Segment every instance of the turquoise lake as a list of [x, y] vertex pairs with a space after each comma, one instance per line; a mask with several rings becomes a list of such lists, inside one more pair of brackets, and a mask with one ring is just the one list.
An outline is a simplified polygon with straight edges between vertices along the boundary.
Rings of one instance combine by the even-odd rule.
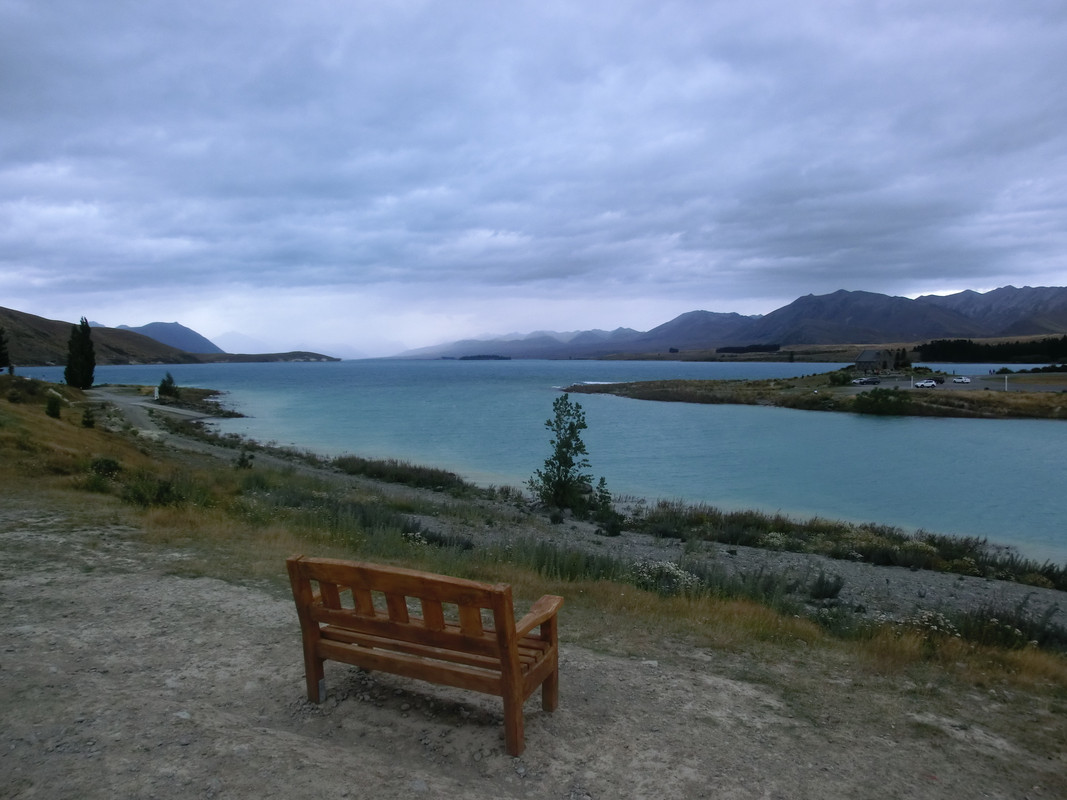
[[[604, 476], [613, 494], [707, 503], [727, 509], [752, 508], [803, 518], [815, 516], [859, 522], [875, 522], [941, 533], [984, 536], [996, 544], [1013, 545], [1026, 557], [1067, 563], [1067, 535], [1062, 508], [1066, 473], [1067, 423], [1051, 421], [884, 418], [744, 406], [714, 406], [638, 401], [607, 396], [577, 395], [590, 424], [585, 436], [594, 477]], [[548, 454], [549, 433], [543, 428], [560, 387], [576, 383], [671, 378], [735, 378], [790, 377], [838, 368], [836, 364], [555, 361], [444, 361], [368, 360], [318, 364], [258, 364], [97, 367], [96, 383], [157, 384], [169, 370], [179, 384], [227, 391], [225, 403], [250, 416], [217, 424], [221, 430], [328, 455], [350, 454], [399, 459], [450, 469], [478, 483], [521, 486]], [[62, 368], [26, 368], [20, 374], [62, 381]], [[959, 373], [984, 374], [995, 365], [952, 365]]]

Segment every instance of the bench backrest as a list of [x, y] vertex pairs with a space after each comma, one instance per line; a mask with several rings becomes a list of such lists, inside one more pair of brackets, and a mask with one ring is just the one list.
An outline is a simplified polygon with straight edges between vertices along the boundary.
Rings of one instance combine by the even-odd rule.
[[515, 647], [515, 627], [511, 587], [505, 584], [489, 584], [403, 568], [332, 559], [295, 556], [287, 561], [302, 624], [323, 624], [393, 640], [429, 645], [446, 650], [507, 659], [506, 654]]

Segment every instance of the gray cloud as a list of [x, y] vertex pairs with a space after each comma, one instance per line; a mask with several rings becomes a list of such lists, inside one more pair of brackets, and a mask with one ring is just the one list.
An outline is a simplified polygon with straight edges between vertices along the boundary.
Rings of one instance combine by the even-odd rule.
[[[1067, 8], [1039, 0], [959, 0], [945, 3], [727, 2], [462, 3], [406, 2], [371, 4], [248, 2], [170, 4], [6, 1], [0, 13], [0, 303], [34, 313], [133, 324], [179, 318], [211, 335], [238, 328], [263, 339], [272, 331], [261, 319], [283, 316], [297, 329], [330, 329], [333, 341], [422, 343], [497, 330], [655, 325], [694, 307], [764, 313], [800, 294], [850, 288], [901, 294], [1028, 283], [1062, 285], [1067, 277], [1067, 84]], [[575, 318], [574, 297], [584, 298], [585, 317]]]

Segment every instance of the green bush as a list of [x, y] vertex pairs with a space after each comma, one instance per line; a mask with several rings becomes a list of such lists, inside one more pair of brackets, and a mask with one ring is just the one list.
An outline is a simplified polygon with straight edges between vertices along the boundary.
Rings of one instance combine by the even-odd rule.
[[908, 415], [911, 405], [911, 398], [908, 393], [896, 388], [887, 389], [877, 388], [857, 394], [853, 401], [853, 409], [859, 413], [877, 415]]
[[648, 558], [634, 563], [631, 569], [631, 581], [639, 588], [655, 592], [665, 597], [692, 593], [703, 587], [700, 577], [673, 562]]
[[118, 475], [122, 468], [119, 462], [113, 458], [105, 457], [97, 457], [91, 461], [89, 469], [91, 474], [101, 476], [107, 478], [113, 478]]
[[185, 503], [188, 499], [187, 495], [183, 490], [174, 480], [161, 478], [144, 471], [136, 473], [123, 487], [121, 498], [126, 502], [146, 508], [157, 506], [176, 506]]
[[820, 571], [818, 576], [808, 588], [808, 595], [813, 600], [818, 600], [833, 599], [837, 598], [845, 582], [844, 578], [839, 575], [828, 575]]
[[48, 416], [58, 419], [61, 415], [61, 402], [60, 398], [54, 395], [51, 395], [47, 398], [45, 411]]
[[1059, 607], [1051, 605], [1044, 613], [1037, 615], [1029, 612], [1026, 599], [1012, 609], [989, 607], [959, 614], [952, 620], [961, 638], [978, 644], [1009, 649], [1019, 649], [1031, 646], [1063, 652], [1067, 652], [1067, 630], [1051, 621]]
[[369, 459], [356, 456], [342, 456], [333, 460], [332, 465], [340, 471], [352, 475], [359, 475], [378, 480], [438, 491], [447, 491], [457, 494], [465, 494], [474, 487], [452, 472], [437, 468], [420, 466], [394, 459], [384, 460]]
[[160, 383], [158, 387], [158, 393], [160, 397], [179, 398], [180, 391], [171, 373], [167, 372], [164, 378]]

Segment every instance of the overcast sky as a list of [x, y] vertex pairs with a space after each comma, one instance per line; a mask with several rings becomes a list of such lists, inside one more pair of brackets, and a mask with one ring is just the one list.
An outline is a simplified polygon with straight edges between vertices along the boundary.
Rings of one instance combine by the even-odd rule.
[[0, 305], [50, 318], [110, 325], [179, 321], [234, 351], [237, 331], [269, 350], [307, 349], [375, 355], [482, 334], [625, 327], [646, 330], [693, 309], [764, 314], [805, 294], [848, 289], [903, 295], [1067, 283], [1067, 4], [1061, 0], [744, 0], [566, 0], [451, 0], [186, 0], [0, 0]]

